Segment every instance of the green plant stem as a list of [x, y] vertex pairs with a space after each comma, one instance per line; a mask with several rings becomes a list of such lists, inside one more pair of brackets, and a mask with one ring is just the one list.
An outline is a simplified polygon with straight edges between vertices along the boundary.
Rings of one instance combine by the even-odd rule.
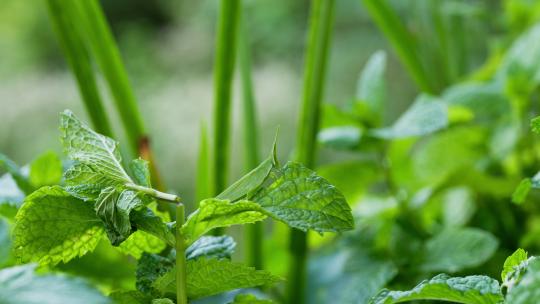
[[176, 271], [177, 293], [177, 304], [187, 304], [187, 291], [186, 270], [185, 241], [182, 233], [181, 228], [184, 223], [184, 207], [181, 203], [176, 206], [176, 265], [177, 273]]
[[208, 139], [206, 127], [204, 123], [201, 123], [199, 148], [197, 164], [196, 189], [196, 202], [200, 202], [204, 199], [211, 197], [212, 193], [210, 192], [209, 163]]
[[[242, 102], [244, 151], [244, 161], [246, 172], [248, 172], [259, 165], [259, 153], [258, 130], [252, 79], [251, 68], [251, 50], [244, 18], [244, 14], [240, 10], [238, 21], [238, 54], [240, 75], [242, 86]], [[245, 226], [246, 240], [246, 257], [248, 264], [258, 269], [263, 269], [263, 263], [264, 259], [263, 252], [263, 242], [264, 234], [262, 221]]]
[[151, 150], [148, 136], [145, 130], [142, 118], [119, 51], [98, 0], [86, 0], [84, 1], [64, 1], [64, 5], [74, 5], [78, 14], [71, 16], [77, 19], [76, 23], [80, 25], [82, 31], [87, 38], [93, 54], [107, 82], [117, 109], [121, 119], [133, 154], [138, 155], [149, 161], [149, 165], [152, 179], [152, 184], [157, 188], [161, 190], [166, 189], [156, 167], [156, 163]]
[[[240, 0], [222, 0], [220, 3], [220, 10], [218, 23], [214, 73], [214, 96], [213, 119], [213, 142], [212, 165], [212, 193], [217, 195], [226, 188], [229, 165], [230, 151], [231, 105], [232, 85], [234, 69], [237, 29], [237, 17], [240, 4]], [[217, 235], [221, 233], [221, 230], [216, 230]]]
[[54, 30], [60, 43], [61, 48], [72, 71], [76, 79], [83, 103], [96, 131], [109, 137], [113, 137], [112, 131], [98, 91], [97, 84], [89, 55], [84, 42], [73, 23], [69, 18], [69, 12], [65, 11], [71, 7], [62, 5], [62, 0], [47, 0], [48, 12], [53, 25]]
[[158, 199], [164, 200], [169, 202], [173, 202], [177, 203], [181, 201], [180, 197], [176, 195], [159, 191], [155, 189], [142, 186], [130, 183], [125, 185], [128, 189], [136, 190], [154, 197]]
[[[295, 159], [309, 167], [313, 167], [315, 163], [316, 151], [316, 136], [318, 131], [320, 111], [323, 94], [326, 67], [333, 21], [335, 0], [313, 0], [311, 9], [308, 42], [305, 61], [303, 97], [300, 113], [295, 155]], [[304, 303], [306, 290], [306, 262], [308, 246], [307, 234], [299, 230], [291, 229], [290, 242], [290, 251], [292, 259], [290, 264], [287, 291], [287, 303]]]
[[392, 9], [385, 0], [362, 0], [369, 14], [380, 29], [385, 35], [396, 52], [402, 62], [419, 88], [423, 91], [430, 93], [435, 93], [435, 89], [428, 76], [417, 54], [414, 40], [409, 34], [396, 13]]

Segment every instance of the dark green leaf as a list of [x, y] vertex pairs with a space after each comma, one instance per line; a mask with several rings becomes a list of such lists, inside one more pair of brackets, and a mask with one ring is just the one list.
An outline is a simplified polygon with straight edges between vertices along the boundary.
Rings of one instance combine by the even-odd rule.
[[213, 258], [230, 258], [233, 252], [236, 245], [232, 237], [228, 236], [202, 236], [190, 246], [186, 250], [186, 257], [188, 260], [192, 259], [196, 259], [200, 257]]
[[259, 204], [276, 219], [284, 222], [292, 227], [304, 230], [312, 229], [318, 232], [336, 232], [349, 230], [353, 228], [354, 224], [350, 208], [341, 192], [313, 171], [298, 163], [289, 162], [282, 168], [271, 172], [269, 184], [261, 188], [252, 199]]
[[14, 162], [6, 156], [0, 153], [0, 169], [4, 170], [11, 175], [20, 190], [21, 189], [25, 194], [29, 194], [36, 189], [30, 184], [27, 176], [23, 173], [20, 167]]

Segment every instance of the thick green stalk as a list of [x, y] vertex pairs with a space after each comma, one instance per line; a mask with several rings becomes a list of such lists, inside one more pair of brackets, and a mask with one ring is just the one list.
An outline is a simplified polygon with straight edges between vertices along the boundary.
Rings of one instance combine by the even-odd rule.
[[71, 16], [67, 10], [71, 7], [62, 5], [63, 0], [47, 0], [48, 9], [49, 15], [53, 25], [54, 30], [58, 38], [65, 57], [76, 79], [83, 103], [90, 118], [93, 126], [96, 131], [109, 137], [113, 137], [111, 128], [99, 94], [94, 73], [88, 52], [84, 42], [69, 16]]
[[[249, 172], [259, 164], [259, 153], [258, 130], [252, 79], [251, 70], [251, 57], [250, 44], [248, 40], [247, 26], [245, 25], [244, 14], [241, 12], [238, 19], [238, 54], [240, 75], [242, 86], [242, 102], [244, 151], [245, 160], [244, 161], [246, 171]], [[259, 222], [245, 226], [246, 240], [246, 258], [249, 265], [262, 270], [264, 261], [263, 252], [263, 222]]]
[[210, 175], [209, 164], [209, 152], [207, 131], [204, 123], [201, 124], [200, 136], [199, 151], [197, 163], [196, 184], [196, 202], [199, 202], [203, 200], [212, 196], [210, 189], [210, 180], [209, 173]]
[[421, 90], [433, 94], [436, 90], [430, 80], [417, 54], [413, 38], [408, 33], [405, 26], [401, 21], [398, 16], [387, 3], [385, 0], [362, 0], [366, 9], [377, 25], [387, 38], [413, 79]]
[[[240, 0], [222, 0], [220, 3], [220, 10], [217, 31], [217, 37], [214, 70], [214, 91], [213, 124], [213, 141], [212, 164], [212, 190], [213, 194], [219, 194], [227, 185], [227, 176], [229, 172], [230, 144], [232, 86], [234, 70], [237, 28], [237, 17], [240, 4]], [[220, 233], [219, 229], [216, 233]]]
[[[316, 140], [319, 124], [320, 110], [322, 101], [327, 59], [328, 57], [330, 40], [333, 23], [333, 16], [335, 4], [334, 0], [313, 0], [311, 9], [308, 42], [306, 53], [304, 72], [303, 100], [301, 105], [295, 155], [295, 160], [313, 168], [315, 164], [316, 150]], [[287, 291], [287, 302], [291, 304], [301, 304], [305, 302], [306, 284], [306, 262], [308, 246], [307, 234], [299, 230], [291, 229], [290, 244], [290, 251], [292, 259], [290, 264]]]
[[177, 271], [176, 275], [177, 289], [177, 304], [187, 304], [187, 291], [186, 270], [185, 241], [182, 233], [181, 228], [184, 222], [184, 207], [181, 203], [176, 206], [176, 267]]
[[157, 170], [154, 157], [150, 147], [149, 139], [146, 133], [141, 115], [131, 86], [128, 79], [127, 73], [121, 58], [120, 53], [102, 10], [98, 1], [94, 0], [76, 1], [64, 0], [65, 5], [73, 6], [76, 10], [76, 14], [71, 16], [77, 24], [81, 27], [81, 31], [88, 40], [93, 54], [108, 84], [120, 116], [133, 154], [138, 155], [149, 161], [152, 181], [156, 188], [164, 190], [164, 185]]

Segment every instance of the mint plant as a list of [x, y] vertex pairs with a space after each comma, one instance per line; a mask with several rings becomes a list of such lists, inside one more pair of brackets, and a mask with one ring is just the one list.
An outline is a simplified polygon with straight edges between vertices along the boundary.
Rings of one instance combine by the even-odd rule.
[[[20, 262], [37, 262], [43, 266], [64, 263], [93, 251], [101, 239], [106, 235], [111, 244], [141, 257], [138, 263], [137, 278], [137, 291], [114, 293], [116, 301], [140, 298], [142, 303], [149, 299], [177, 298], [177, 303], [187, 303], [187, 299], [197, 299], [234, 289], [273, 284], [283, 279], [265, 271], [259, 270], [228, 260], [235, 245], [229, 236], [204, 236], [213, 229], [256, 222], [271, 218], [303, 231], [312, 230], [319, 232], [342, 232], [353, 228], [354, 223], [350, 208], [341, 192], [313, 171], [298, 163], [290, 162], [282, 166], [277, 161], [275, 144], [269, 157], [257, 167], [214, 198], [209, 198], [200, 202], [199, 208], [184, 219], [184, 207], [177, 195], [152, 189], [147, 162], [140, 159], [130, 161], [128, 168], [124, 166], [116, 141], [92, 130], [67, 109], [60, 115], [61, 140], [66, 154], [73, 163], [64, 174], [62, 185], [43, 186], [29, 195], [15, 217], [14, 247]], [[176, 206], [176, 221], [172, 222], [156, 209], [156, 201], [165, 201]], [[167, 255], [157, 255], [166, 245], [171, 249]], [[150, 245], [153, 239], [160, 240], [158, 246]]]

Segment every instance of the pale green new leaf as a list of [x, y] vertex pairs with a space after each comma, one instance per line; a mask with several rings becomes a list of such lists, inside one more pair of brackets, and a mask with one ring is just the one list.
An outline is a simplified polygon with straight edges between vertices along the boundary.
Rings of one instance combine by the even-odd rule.
[[426, 241], [423, 251], [423, 259], [419, 266], [420, 269], [427, 272], [438, 272], [440, 271], [455, 272], [468, 268], [478, 266], [487, 261], [495, 252], [498, 246], [498, 241], [493, 235], [486, 231], [474, 228], [461, 228], [457, 229], [449, 229], [442, 232], [430, 239]]
[[232, 225], [245, 224], [252, 223], [263, 220], [267, 217], [266, 213], [262, 207], [258, 204], [250, 201], [243, 200], [232, 203], [228, 200], [210, 199], [201, 201], [198, 209], [189, 216], [182, 228], [182, 232], [185, 236], [187, 244], [191, 244], [202, 235], [215, 228], [222, 227], [228, 227]]
[[187, 248], [185, 253], [188, 260], [192, 259], [196, 259], [201, 257], [212, 258], [230, 258], [233, 252], [236, 245], [232, 237], [224, 235], [222, 236], [202, 236], [190, 246]]
[[320, 143], [328, 147], [339, 149], [352, 149], [358, 146], [360, 142], [362, 135], [362, 130], [357, 126], [337, 126], [333, 127], [327, 128], [321, 130], [318, 134], [317, 139]]
[[27, 197], [24, 204], [17, 214], [13, 235], [15, 239], [15, 249], [22, 262], [36, 261], [42, 264], [49, 264], [54, 265], [60, 262], [67, 262], [76, 257], [81, 256], [94, 249], [103, 235], [103, 228], [102, 223], [96, 215], [92, 204], [75, 198], [58, 186], [43, 187]]
[[122, 191], [113, 187], [106, 187], [100, 194], [95, 204], [95, 210], [97, 215], [104, 223], [108, 237], [112, 245], [116, 246], [128, 238], [131, 233], [131, 226], [130, 215], [131, 211], [144, 206], [144, 203], [137, 193], [131, 190], [124, 190]]
[[261, 188], [252, 199], [263, 207], [274, 218], [284, 222], [290, 226], [304, 231], [312, 229], [320, 233], [325, 232], [338, 232], [353, 229], [354, 223], [350, 208], [341, 192], [323, 178], [319, 176], [313, 171], [298, 163], [290, 162], [280, 169], [272, 171], [269, 177], [271, 181], [268, 185]]
[[60, 159], [56, 153], [49, 151], [40, 156], [30, 163], [30, 167], [29, 176], [29, 180], [32, 185], [37, 188], [42, 186], [55, 185], [60, 183], [62, 176], [62, 164]]
[[124, 241], [117, 247], [123, 253], [131, 255], [137, 259], [141, 257], [144, 252], [153, 253], [158, 253], [167, 247], [166, 246], [165, 242], [158, 238], [144, 231], [140, 230], [133, 233]]
[[[508, 291], [508, 292], [512, 291], [515, 286], [519, 285], [523, 278], [526, 273], [528, 273], [530, 263], [536, 263], [539, 258], [534, 256], [517, 263], [517, 264], [507, 268], [509, 271], [505, 273], [505, 277], [502, 283], [502, 287]], [[524, 254], [519, 252], [516, 257], [516, 261], [509, 261], [510, 264], [517, 262], [517, 259], [523, 258], [519, 256]], [[504, 267], [503, 270], [504, 272]]]
[[511, 255], [506, 259], [503, 266], [503, 270], [501, 274], [502, 281], [505, 282], [509, 273], [515, 271], [515, 270], [520, 264], [524, 262], [528, 259], [528, 255], [526, 251], [520, 248], [519, 248]]
[[[239, 263], [235, 263], [225, 259], [220, 260], [214, 259], [199, 258], [195, 260], [188, 260], [186, 268], [187, 274], [187, 290], [188, 298], [195, 299], [204, 297], [235, 289], [252, 287], [271, 284], [278, 282], [282, 279], [273, 275], [267, 271], [256, 269]], [[176, 294], [176, 268], [173, 268], [163, 276], [156, 280], [152, 286], [164, 294]]]
[[135, 181], [138, 185], [144, 186], [147, 187], [151, 187], [151, 178], [149, 168], [149, 162], [143, 159], [139, 158], [135, 159], [130, 162], [130, 168]]
[[383, 51], [377, 51], [370, 57], [363, 70], [358, 80], [356, 96], [359, 100], [366, 103], [371, 111], [380, 115], [383, 108], [386, 97], [386, 87], [385, 74], [384, 76], [386, 65], [386, 53]]
[[80, 121], [71, 111], [65, 110], [61, 115], [60, 126], [61, 134], [61, 138], [65, 152], [69, 158], [77, 162], [65, 175], [67, 190], [74, 195], [84, 199], [96, 199], [99, 194], [101, 189], [111, 186], [118, 185], [122, 185], [133, 182], [122, 166], [120, 153], [117, 147], [118, 143], [112, 139], [97, 133], [85, 124]]
[[502, 302], [503, 298], [499, 288], [499, 284], [497, 280], [484, 276], [451, 277], [445, 274], [440, 274], [429, 280], [425, 280], [410, 291], [397, 291], [383, 290], [369, 302], [372, 304], [388, 304], [405, 302], [419, 300], [433, 300], [444, 301], [467, 304], [497, 304]]
[[34, 273], [35, 265], [23, 265], [0, 270], [0, 303], [5, 304], [48, 304], [69, 303], [92, 304], [106, 304], [113, 302], [104, 296], [97, 290], [81, 279], [69, 277], [64, 275], [37, 275]]
[[533, 118], [530, 123], [531, 129], [534, 133], [539, 134], [540, 134], [540, 116]]
[[537, 259], [531, 259], [528, 264], [525, 272], [517, 283], [513, 288], [509, 289], [506, 299], [506, 303], [513, 304], [537, 304], [540, 300], [540, 259], [536, 258]]
[[446, 104], [442, 101], [434, 97], [427, 95], [420, 95], [414, 103], [392, 126], [372, 131], [372, 135], [379, 138], [388, 139], [395, 139], [426, 135], [447, 127], [448, 123], [448, 109]]

